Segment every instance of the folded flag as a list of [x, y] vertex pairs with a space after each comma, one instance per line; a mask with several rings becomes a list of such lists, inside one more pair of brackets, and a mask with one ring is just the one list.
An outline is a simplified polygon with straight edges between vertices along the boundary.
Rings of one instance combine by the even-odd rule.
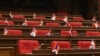
[[29, 34], [34, 37], [36, 36], [36, 30], [33, 26], [32, 32]]
[[99, 27], [98, 22], [96, 22], [95, 25], [96, 29]]
[[43, 26], [43, 21], [41, 19], [40, 26]]
[[68, 22], [68, 17], [66, 15], [63, 20], [64, 22]]
[[70, 35], [72, 36], [73, 35], [72, 32], [72, 26], [69, 31]]
[[8, 29], [6, 28], [4, 28], [4, 35], [7, 35], [8, 31]]
[[47, 34], [46, 32], [46, 36], [50, 36], [51, 34], [51, 30], [49, 30]]
[[89, 49], [95, 49], [96, 47], [95, 43], [92, 39]]
[[37, 18], [36, 17], [36, 13], [33, 14], [33, 19]]
[[9, 25], [9, 23], [6, 17], [5, 23], [8, 25]]
[[54, 20], [55, 22], [56, 16], [54, 13], [51, 19], [52, 20]]
[[9, 13], [9, 14], [12, 20], [13, 17], [12, 12]]
[[25, 19], [23, 24], [21, 24], [26, 26], [27, 24], [27, 20]]
[[92, 21], [96, 21], [96, 17], [94, 16], [93, 15]]
[[60, 47], [57, 43], [55, 47], [52, 51], [52, 53], [57, 55], [60, 49]]

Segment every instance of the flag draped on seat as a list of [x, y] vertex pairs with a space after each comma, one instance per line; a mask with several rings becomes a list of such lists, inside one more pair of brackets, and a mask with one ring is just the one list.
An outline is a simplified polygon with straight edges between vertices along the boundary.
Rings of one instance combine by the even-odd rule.
[[4, 28], [4, 35], [7, 35], [8, 31], [8, 29], [6, 28]]
[[54, 21], [56, 20], [56, 16], [57, 15], [53, 14], [51, 20], [55, 20]]
[[68, 22], [68, 17], [66, 15], [63, 20], [64, 22]]
[[92, 40], [90, 44], [89, 50], [90, 49], [95, 49], [96, 47], [95, 42]]
[[36, 30], [33, 26], [32, 32], [29, 34], [34, 37], [36, 36]]
[[25, 25], [26, 27], [27, 23], [27, 20], [25, 19], [24, 23], [21, 25]]
[[12, 20], [13, 17], [12, 12], [10, 12], [9, 15]]
[[58, 45], [57, 43], [55, 47], [52, 51], [52, 53], [57, 55], [60, 49], [59, 43]]
[[95, 22], [95, 25], [96, 29], [99, 27], [98, 22]]

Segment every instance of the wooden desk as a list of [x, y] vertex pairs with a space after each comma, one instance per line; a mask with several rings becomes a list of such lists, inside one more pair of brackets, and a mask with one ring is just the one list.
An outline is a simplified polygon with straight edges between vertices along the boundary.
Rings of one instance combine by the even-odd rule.
[[41, 50], [33, 50], [32, 54], [27, 55], [29, 54], [24, 54], [20, 56], [81, 56], [79, 55], [84, 56], [99, 56], [100, 54], [100, 49], [90, 49], [92, 50], [88, 49], [82, 50], [78, 49], [74, 49], [66, 50], [60, 50], [58, 54], [57, 55], [53, 54], [52, 53], [51, 51], [53, 50], [48, 49], [45, 49]]

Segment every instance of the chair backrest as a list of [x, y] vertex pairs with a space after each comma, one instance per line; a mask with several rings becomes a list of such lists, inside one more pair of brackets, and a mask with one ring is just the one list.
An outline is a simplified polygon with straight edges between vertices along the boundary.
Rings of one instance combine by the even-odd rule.
[[60, 49], [71, 49], [71, 43], [68, 41], [52, 41], [51, 44], [51, 49], [54, 49], [58, 43], [59, 47], [60, 45]]
[[62, 30], [60, 34], [62, 36], [78, 36], [78, 32], [77, 31], [73, 31], [71, 32], [67, 30]]
[[5, 25], [14, 25], [14, 22], [12, 21], [7, 21], [9, 22], [5, 22]]
[[32, 50], [36, 50], [39, 49], [39, 42], [36, 40], [19, 40], [18, 43], [18, 50], [19, 54], [32, 54]]
[[50, 27], [59, 27], [61, 25], [59, 23], [55, 22], [50, 22], [49, 24], [49, 22], [45, 24], [45, 26]]
[[85, 34], [87, 36], [100, 36], [100, 32], [96, 31], [86, 31]]
[[4, 20], [0, 20], [0, 25], [5, 25], [5, 24]]
[[0, 25], [14, 25], [14, 22], [13, 21], [9, 21], [5, 22], [4, 20], [0, 20]]
[[67, 26], [70, 27], [79, 27], [83, 26], [83, 23], [81, 22], [70, 22], [65, 24], [69, 25]]
[[7, 30], [7, 33], [4, 35], [9, 35], [20, 36], [23, 34], [21, 30]]
[[40, 25], [40, 21], [27, 21], [26, 24], [28, 26], [39, 26]]
[[[35, 15], [35, 19], [38, 20], [45, 20], [47, 18], [43, 15], [37, 15], [36, 17]], [[32, 17], [34, 18], [34, 16]]]
[[36, 30], [36, 36], [50, 36], [51, 34], [51, 30]]
[[24, 19], [24, 15], [20, 15], [16, 14], [17, 15], [13, 15], [13, 19]]
[[86, 20], [82, 17], [73, 17], [72, 20], [75, 21], [83, 21]]
[[91, 45], [91, 41], [78, 41], [77, 44], [78, 48], [81, 49], [89, 49], [89, 48]]
[[64, 17], [65, 16], [56, 16], [56, 19], [54, 20], [58, 20], [61, 21], [59, 20], [63, 21]]

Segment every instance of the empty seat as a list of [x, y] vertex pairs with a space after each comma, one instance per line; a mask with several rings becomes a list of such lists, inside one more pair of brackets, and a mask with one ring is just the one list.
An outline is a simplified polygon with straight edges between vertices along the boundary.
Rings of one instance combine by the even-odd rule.
[[51, 48], [52, 50], [55, 49], [56, 45], [58, 44], [60, 47], [60, 49], [65, 49], [63, 50], [67, 49], [71, 49], [71, 43], [68, 41], [52, 41], [51, 44]]
[[5, 25], [5, 24], [4, 20], [0, 20], [0, 25]]
[[24, 19], [24, 15], [20, 15], [16, 14], [17, 15], [12, 15], [12, 18], [15, 19]]
[[59, 27], [61, 25], [58, 23], [54, 22], [50, 22], [49, 24], [49, 22], [45, 24], [45, 26], [50, 27]]
[[87, 36], [100, 36], [100, 32], [96, 31], [86, 31], [85, 34]]
[[32, 50], [36, 50], [39, 49], [39, 42], [36, 40], [19, 40], [18, 43], [18, 50], [19, 54], [32, 54]]
[[24, 22], [25, 25], [30, 26], [40, 26], [41, 22], [39, 21], [26, 21], [28, 22]]
[[4, 29], [4, 35], [10, 35], [17, 36], [21, 36], [22, 35], [22, 31], [20, 30], [12, 30]]
[[47, 18], [43, 15], [39, 15], [37, 16], [33, 16], [34, 19], [39, 20], [45, 20]]
[[5, 20], [0, 20], [0, 25], [14, 25], [14, 22], [12, 21], [5, 21], [7, 20], [3, 21]]
[[[77, 45], [79, 49], [94, 49], [95, 47], [95, 42], [89, 41], [79, 41], [78, 40]], [[91, 48], [91, 47], [92, 47], [93, 48]]]
[[36, 36], [50, 36], [51, 34], [51, 30], [36, 30]]
[[79, 27], [83, 26], [83, 23], [81, 22], [71, 22], [64, 24], [67, 25], [69, 27]]
[[5, 22], [5, 25], [14, 25], [14, 22], [12, 21], [7, 21], [9, 22]]
[[65, 16], [56, 16], [56, 19], [54, 20], [59, 20], [63, 21], [64, 17]]
[[78, 32], [77, 31], [73, 31], [71, 32], [67, 30], [62, 30], [60, 34], [62, 36], [78, 36]]
[[86, 20], [82, 17], [73, 17], [72, 20], [75, 21], [83, 21]]

